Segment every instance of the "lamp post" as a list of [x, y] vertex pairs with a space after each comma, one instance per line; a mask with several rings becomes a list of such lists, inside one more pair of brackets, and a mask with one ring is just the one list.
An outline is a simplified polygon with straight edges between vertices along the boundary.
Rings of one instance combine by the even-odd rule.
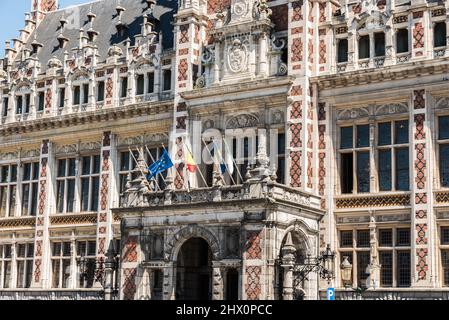
[[114, 273], [118, 272], [119, 259], [116, 255], [115, 248], [113, 239], [111, 241], [108, 250], [106, 254], [105, 269], [105, 279], [104, 284], [105, 300], [112, 300], [117, 292], [116, 287], [117, 283], [115, 283], [114, 278]]
[[340, 267], [341, 269], [341, 275], [343, 283], [346, 289], [347, 288], [352, 287], [352, 265], [349, 261], [349, 257], [348, 256], [344, 256], [343, 259], [343, 261]]

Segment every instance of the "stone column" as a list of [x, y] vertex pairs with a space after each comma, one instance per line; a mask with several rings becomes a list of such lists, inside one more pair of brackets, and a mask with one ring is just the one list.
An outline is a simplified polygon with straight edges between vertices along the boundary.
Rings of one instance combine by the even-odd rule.
[[264, 77], [268, 76], [267, 52], [267, 35], [264, 31], [259, 37], [259, 75]]
[[373, 211], [371, 212], [370, 225], [369, 223], [370, 235], [370, 249], [371, 247], [370, 256], [370, 263], [366, 270], [369, 275], [367, 279], [366, 284], [367, 288], [372, 289], [377, 289], [380, 285], [380, 270], [381, 266], [378, 263], [377, 239], [376, 228], [376, 223]]
[[169, 262], [164, 269], [163, 290], [163, 300], [175, 300], [176, 281], [176, 277], [174, 267], [174, 262]]
[[212, 270], [213, 268], [212, 275], [212, 300], [223, 300], [223, 282], [222, 273], [219, 262], [213, 260], [212, 265]]
[[292, 242], [292, 238], [291, 233], [288, 233], [286, 241], [284, 245], [281, 250], [282, 258], [282, 267], [284, 271], [283, 287], [283, 291], [282, 296], [283, 300], [293, 300], [294, 296], [293, 297], [294, 290], [293, 285], [294, 287], [293, 275], [295, 260], [295, 255], [296, 249]]

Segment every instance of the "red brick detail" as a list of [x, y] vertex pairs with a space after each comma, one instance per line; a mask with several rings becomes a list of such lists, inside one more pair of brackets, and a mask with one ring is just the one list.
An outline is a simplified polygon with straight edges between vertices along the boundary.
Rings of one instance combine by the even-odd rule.
[[135, 299], [136, 289], [136, 277], [137, 269], [135, 268], [127, 268], [123, 269], [124, 280], [123, 289], [123, 294], [124, 300], [133, 300]]
[[415, 196], [415, 204], [427, 204], [427, 193], [416, 193]]
[[294, 148], [298, 148], [302, 147], [301, 133], [302, 129], [302, 124], [300, 123], [295, 123], [297, 124], [292, 124], [290, 125], [291, 137], [290, 147]]
[[422, 140], [426, 138], [425, 132], [424, 129], [425, 114], [416, 114], [414, 117], [415, 124], [416, 126], [415, 139], [418, 140]]
[[415, 181], [418, 189], [425, 189], [426, 185], [426, 162], [424, 153], [425, 151], [425, 144], [416, 144], [415, 148], [416, 152], [416, 156], [415, 165], [416, 176]]
[[302, 10], [303, 1], [294, 1], [296, 2], [292, 2], [292, 7], [293, 11], [292, 16], [292, 22], [304, 20], [303, 19]]
[[302, 102], [300, 101], [296, 101], [292, 103], [291, 113], [290, 115], [291, 119], [301, 119], [302, 117]]
[[421, 109], [425, 108], [425, 90], [415, 90], [414, 93], [414, 98], [415, 96], [414, 103], [414, 109]]
[[413, 31], [414, 47], [415, 49], [424, 47], [424, 28], [422, 24], [423, 23], [416, 23], [414, 28]]
[[417, 258], [416, 271], [418, 271], [418, 280], [425, 280], [427, 276], [428, 267], [427, 260], [428, 253], [428, 249], [417, 249], [416, 252]]
[[260, 259], [262, 258], [261, 237], [260, 235], [261, 231], [247, 231], [247, 239], [245, 245], [245, 259], [251, 260], [252, 259]]
[[300, 151], [295, 151], [290, 153], [291, 161], [290, 173], [291, 179], [291, 187], [297, 188], [301, 187], [301, 182], [302, 168], [301, 164], [302, 152]]
[[137, 245], [138, 237], [136, 236], [129, 236], [126, 240], [125, 246], [124, 247], [123, 258], [123, 262], [137, 262]]
[[247, 279], [245, 287], [245, 291], [247, 298], [247, 300], [258, 300], [260, 299], [261, 289], [260, 277], [262, 270], [260, 266], [247, 266], [245, 270], [246, 277]]
[[188, 33], [189, 29], [189, 25], [187, 24], [183, 25], [181, 25], [180, 28], [179, 44], [183, 44], [188, 42], [189, 41], [189, 37]]
[[427, 217], [427, 210], [418, 210], [415, 212], [416, 218], [417, 219], [426, 219]]
[[416, 244], [419, 245], [426, 245], [428, 242], [427, 233], [428, 229], [427, 224], [417, 224], [416, 227], [417, 236], [416, 240]]

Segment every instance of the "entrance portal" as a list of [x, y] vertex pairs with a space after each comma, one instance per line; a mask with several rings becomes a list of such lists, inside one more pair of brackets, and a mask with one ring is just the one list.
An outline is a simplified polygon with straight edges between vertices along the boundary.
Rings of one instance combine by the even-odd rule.
[[207, 242], [201, 238], [192, 238], [183, 244], [179, 252], [177, 262], [177, 270], [176, 299], [183, 300], [211, 300], [212, 286], [212, 252]]

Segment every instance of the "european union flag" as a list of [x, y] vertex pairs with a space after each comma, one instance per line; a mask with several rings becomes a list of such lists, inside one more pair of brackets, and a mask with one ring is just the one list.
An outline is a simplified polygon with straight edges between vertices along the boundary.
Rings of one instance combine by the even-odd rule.
[[166, 150], [164, 149], [163, 153], [159, 160], [151, 165], [148, 169], [149, 171], [148, 176], [148, 180], [152, 179], [157, 175], [165, 171], [174, 166], [174, 165]]

